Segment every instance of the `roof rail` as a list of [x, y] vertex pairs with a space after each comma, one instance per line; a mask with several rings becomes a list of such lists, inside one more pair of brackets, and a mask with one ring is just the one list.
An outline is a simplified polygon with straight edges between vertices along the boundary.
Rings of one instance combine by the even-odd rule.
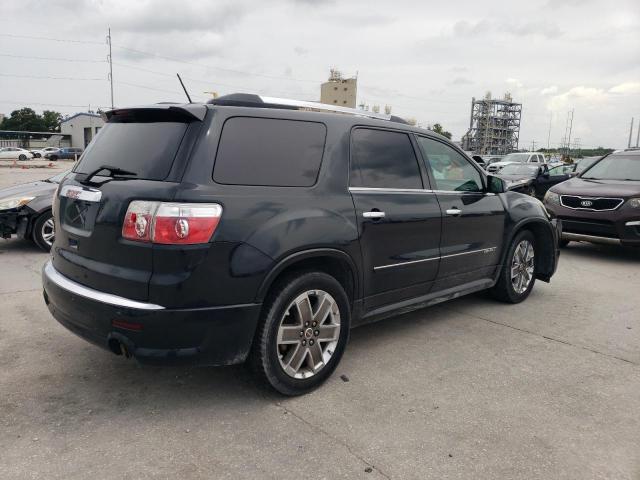
[[312, 101], [303, 101], [273, 97], [269, 97], [252, 94], [236, 93], [219, 97], [219, 98], [210, 100], [206, 103], [217, 105], [238, 106], [243, 106], [263, 108], [274, 108], [339, 113], [341, 113], [382, 120], [392, 121], [402, 123], [407, 123], [405, 120], [395, 116], [351, 108], [330, 105]]

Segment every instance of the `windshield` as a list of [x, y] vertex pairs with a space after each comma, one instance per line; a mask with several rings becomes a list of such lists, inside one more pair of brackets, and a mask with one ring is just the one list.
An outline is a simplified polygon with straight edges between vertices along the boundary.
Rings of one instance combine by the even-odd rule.
[[180, 122], [118, 122], [106, 124], [88, 147], [74, 171], [78, 173], [88, 174], [105, 165], [126, 170], [135, 174], [137, 179], [163, 180], [168, 175], [179, 147], [188, 125]]
[[613, 155], [604, 158], [596, 163], [582, 174], [581, 178], [588, 179], [617, 180], [625, 181], [630, 180], [640, 181], [640, 156], [622, 155]]
[[520, 175], [533, 176], [537, 175], [538, 171], [538, 167], [534, 165], [526, 165], [512, 164], [504, 167], [500, 172], [500, 174], [509, 175]]
[[513, 154], [509, 154], [502, 158], [501, 162], [509, 162], [526, 163], [530, 155], [525, 153], [511, 153]]
[[47, 181], [54, 183], [60, 183], [62, 180], [71, 170], [67, 170], [58, 174], [47, 179]]
[[577, 172], [581, 172], [585, 170], [591, 166], [598, 160], [603, 157], [593, 157], [591, 158], [585, 158], [579, 161], [576, 166], [576, 170]]

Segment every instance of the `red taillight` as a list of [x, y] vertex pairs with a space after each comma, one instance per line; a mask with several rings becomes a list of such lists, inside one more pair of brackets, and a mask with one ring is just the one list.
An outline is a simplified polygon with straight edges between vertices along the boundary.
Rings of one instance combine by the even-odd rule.
[[164, 244], [194, 244], [207, 243], [215, 231], [222, 213], [222, 207], [218, 204], [208, 204], [192, 203], [188, 204], [139, 201], [132, 201], [126, 213], [122, 231], [123, 237], [131, 240]]
[[133, 201], [130, 204], [126, 213], [122, 230], [122, 234], [124, 238], [131, 240], [147, 242], [151, 241], [151, 229], [154, 214], [158, 207], [159, 202], [141, 201]]

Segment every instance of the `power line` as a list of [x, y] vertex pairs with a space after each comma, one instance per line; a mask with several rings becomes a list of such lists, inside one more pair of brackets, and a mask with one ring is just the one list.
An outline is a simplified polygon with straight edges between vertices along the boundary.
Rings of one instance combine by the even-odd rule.
[[54, 61], [73, 62], [86, 63], [105, 63], [105, 60], [99, 60], [77, 59], [73, 59], [53, 57], [43, 57], [29, 56], [9, 54], [0, 53], [0, 57], [5, 57], [23, 59], [39, 60]]
[[282, 76], [263, 74], [212, 66], [198, 63], [161, 55], [132, 48], [114, 44], [113, 47], [119, 49], [136, 53], [152, 57], [175, 62], [199, 67], [212, 70], [217, 70], [235, 74], [252, 76], [266, 78], [270, 79], [285, 80], [300, 82], [314, 83], [316, 84], [320, 82], [318, 80], [304, 79], [300, 79], [286, 76]]
[[82, 40], [62, 39], [56, 38], [44, 37], [40, 37], [24, 35], [18, 35], [12, 34], [0, 33], [0, 36], [12, 38], [18, 38], [36, 40], [51, 41], [68, 43], [85, 44], [89, 44], [102, 45], [105, 43], [96, 41]]
[[[85, 108], [90, 104], [83, 105], [61, 104], [49, 103], [45, 103], [26, 101], [16, 101], [14, 100], [10, 101], [4, 100], [0, 100], [1, 105], [2, 104], [28, 105], [39, 106], [65, 107], [78, 108]], [[95, 106], [99, 109], [102, 108], [99, 106]]]
[[90, 78], [68, 77], [64, 77], [42, 76], [24, 75], [18, 74], [12, 74], [0, 73], [0, 76], [8, 77], [21, 78], [37, 79], [60, 80], [97, 81], [101, 81], [106, 80], [103, 78]]
[[[218, 82], [217, 80], [209, 79], [198, 79], [190, 77], [183, 77], [183, 79], [192, 82], [200, 83], [216, 87], [221, 86], [236, 89], [247, 92], [248, 91], [255, 91], [259, 92], [261, 91], [266, 91], [262, 89], [256, 89], [252, 87], [247, 87]], [[121, 67], [128, 68], [152, 74], [161, 76], [174, 78], [174, 74], [170, 73], [162, 72], [157, 71], [128, 64], [124, 64], [119, 62], [114, 62], [113, 64]], [[273, 94], [287, 95], [287, 93], [270, 91]]]

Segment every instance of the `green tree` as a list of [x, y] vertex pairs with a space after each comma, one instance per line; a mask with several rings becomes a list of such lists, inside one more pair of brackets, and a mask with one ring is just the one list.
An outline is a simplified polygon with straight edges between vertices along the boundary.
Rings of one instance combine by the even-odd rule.
[[437, 123], [432, 126], [431, 130], [436, 133], [440, 134], [449, 139], [451, 139], [453, 135], [449, 132], [444, 130], [444, 128], [438, 123]]
[[50, 131], [52, 132], [59, 131], [60, 123], [62, 116], [59, 112], [45, 110], [42, 115], [37, 114], [33, 109], [26, 107], [19, 110], [15, 110], [11, 112], [10, 116], [5, 118], [0, 126], [1, 130], [28, 131]]
[[42, 119], [44, 124], [45, 131], [56, 132], [60, 131], [60, 124], [63, 118], [61, 114], [58, 112], [53, 111], [45, 110], [42, 115]]

